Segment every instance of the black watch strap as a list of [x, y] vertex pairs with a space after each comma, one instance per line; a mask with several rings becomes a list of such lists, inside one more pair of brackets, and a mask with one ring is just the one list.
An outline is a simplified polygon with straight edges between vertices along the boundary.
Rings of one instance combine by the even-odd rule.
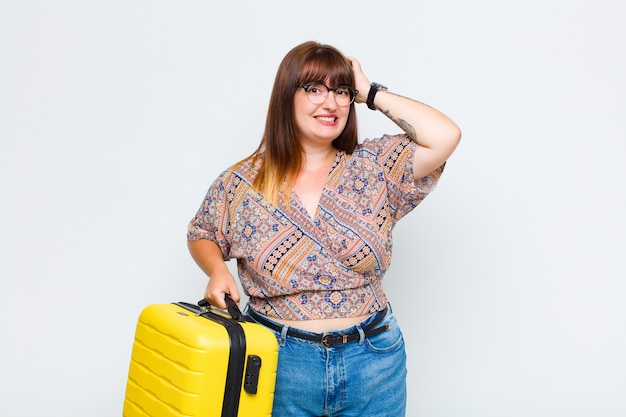
[[373, 110], [377, 110], [374, 104], [374, 99], [376, 95], [379, 90], [387, 90], [387, 87], [377, 83], [373, 82], [372, 81], [370, 88], [367, 99], [366, 103], [369, 109]]

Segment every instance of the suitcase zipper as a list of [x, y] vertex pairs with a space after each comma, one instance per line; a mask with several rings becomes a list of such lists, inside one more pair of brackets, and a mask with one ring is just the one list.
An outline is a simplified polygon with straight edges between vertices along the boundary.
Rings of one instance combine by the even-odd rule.
[[230, 339], [230, 352], [222, 411], [222, 417], [237, 417], [241, 390], [241, 384], [243, 380], [246, 345], [245, 336], [242, 328], [240, 324], [215, 314], [208, 312], [200, 315], [220, 323], [226, 328]]
[[237, 417], [241, 391], [241, 386], [243, 379], [245, 362], [246, 344], [245, 335], [242, 327], [238, 322], [219, 315], [209, 310], [203, 309], [188, 303], [174, 303], [203, 317], [223, 325], [226, 329], [230, 340], [230, 349], [222, 411], [221, 417]]

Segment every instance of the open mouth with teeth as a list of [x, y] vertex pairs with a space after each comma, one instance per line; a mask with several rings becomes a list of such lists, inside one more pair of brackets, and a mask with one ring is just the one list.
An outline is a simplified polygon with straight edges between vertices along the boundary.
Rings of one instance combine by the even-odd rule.
[[317, 116], [316, 119], [320, 121], [329, 123], [333, 123], [337, 121], [337, 117], [325, 116]]

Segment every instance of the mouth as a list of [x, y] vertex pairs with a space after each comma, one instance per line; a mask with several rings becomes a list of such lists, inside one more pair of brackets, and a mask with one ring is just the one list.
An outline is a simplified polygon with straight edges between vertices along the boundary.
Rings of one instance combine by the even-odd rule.
[[338, 118], [335, 116], [316, 116], [315, 118], [319, 121], [325, 123], [334, 123], [336, 122]]

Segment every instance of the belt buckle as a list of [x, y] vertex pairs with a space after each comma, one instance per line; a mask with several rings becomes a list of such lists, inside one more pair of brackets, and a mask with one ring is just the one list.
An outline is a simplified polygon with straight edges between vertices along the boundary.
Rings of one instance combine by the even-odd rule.
[[324, 347], [329, 348], [333, 346], [330, 341], [329, 339], [333, 336], [332, 335], [328, 333], [327, 333], [323, 335], [321, 339], [321, 343]]
[[321, 339], [321, 343], [324, 347], [329, 348], [339, 344], [345, 344], [349, 342], [348, 334], [344, 334], [332, 336], [334, 335], [327, 333], [323, 335]]

